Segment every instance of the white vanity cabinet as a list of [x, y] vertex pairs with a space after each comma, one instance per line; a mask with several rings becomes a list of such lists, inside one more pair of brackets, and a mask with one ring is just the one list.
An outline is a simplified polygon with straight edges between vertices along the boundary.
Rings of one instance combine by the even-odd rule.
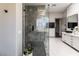
[[62, 33], [62, 41], [64, 41], [65, 43], [66, 39], [66, 34]]
[[66, 33], [62, 33], [62, 41], [66, 42], [67, 44], [72, 45], [72, 41], [71, 36]]
[[66, 42], [68, 44], [74, 48], [78, 50], [79, 50], [79, 36], [77, 35], [71, 35], [73, 34], [63, 32], [62, 35], [62, 41]]
[[79, 49], [79, 37], [74, 36], [72, 37], [73, 43], [73, 47], [77, 49], [78, 51]]
[[66, 34], [66, 43], [67, 43], [72, 46], [72, 40], [71, 36]]

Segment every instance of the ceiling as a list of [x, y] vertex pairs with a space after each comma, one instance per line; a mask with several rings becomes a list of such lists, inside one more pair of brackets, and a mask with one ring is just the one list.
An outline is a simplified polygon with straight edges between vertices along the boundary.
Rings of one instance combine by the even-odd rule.
[[44, 3], [27, 3], [24, 5], [36, 6], [45, 6], [47, 8], [45, 10], [48, 12], [52, 12], [56, 13], [60, 12], [64, 12], [65, 9], [66, 11], [66, 8], [72, 3], [52, 3], [50, 4], [46, 3], [48, 4]]
[[71, 4], [69, 3], [57, 3], [53, 4], [49, 4], [49, 5], [50, 6], [46, 5], [47, 12], [65, 12], [63, 11], [67, 9], [66, 8]]

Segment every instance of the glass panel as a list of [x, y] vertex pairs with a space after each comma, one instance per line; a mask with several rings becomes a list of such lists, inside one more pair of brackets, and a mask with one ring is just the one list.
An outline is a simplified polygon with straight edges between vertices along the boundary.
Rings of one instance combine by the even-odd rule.
[[45, 37], [43, 39], [45, 40], [43, 41], [44, 43], [46, 55], [49, 55], [49, 49], [48, 51], [49, 45], [48, 46], [49, 43], [48, 38], [49, 40], [48, 35], [48, 24], [49, 20], [47, 16], [40, 16], [42, 17], [38, 17], [36, 23], [36, 27], [37, 31], [43, 33], [43, 35], [40, 36], [42, 40], [42, 36]]
[[43, 10], [45, 10], [45, 6], [35, 6], [29, 5], [31, 6], [26, 6], [25, 11], [26, 16], [25, 17], [25, 25], [26, 23], [25, 30], [25, 38], [26, 36], [25, 43], [25, 49], [28, 49], [29, 47], [32, 48], [32, 55], [35, 56], [44, 56], [49, 55], [49, 49], [48, 51], [49, 46], [48, 43], [49, 45], [48, 34], [49, 34], [48, 31], [49, 33], [48, 26], [48, 20], [49, 22], [48, 15], [47, 17], [44, 13], [44, 15], [42, 14], [41, 16], [40, 11], [41, 10], [45, 11]]

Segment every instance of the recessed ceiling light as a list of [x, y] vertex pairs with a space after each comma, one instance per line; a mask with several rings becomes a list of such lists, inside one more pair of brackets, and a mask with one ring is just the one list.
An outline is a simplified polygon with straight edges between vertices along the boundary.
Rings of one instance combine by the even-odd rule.
[[48, 7], [55, 7], [57, 5], [55, 4], [48, 4]]

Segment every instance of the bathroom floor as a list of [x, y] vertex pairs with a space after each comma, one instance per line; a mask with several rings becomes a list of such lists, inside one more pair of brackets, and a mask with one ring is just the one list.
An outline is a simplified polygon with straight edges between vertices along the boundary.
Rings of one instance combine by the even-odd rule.
[[79, 52], [76, 51], [61, 41], [62, 38], [49, 38], [49, 56], [79, 56]]

